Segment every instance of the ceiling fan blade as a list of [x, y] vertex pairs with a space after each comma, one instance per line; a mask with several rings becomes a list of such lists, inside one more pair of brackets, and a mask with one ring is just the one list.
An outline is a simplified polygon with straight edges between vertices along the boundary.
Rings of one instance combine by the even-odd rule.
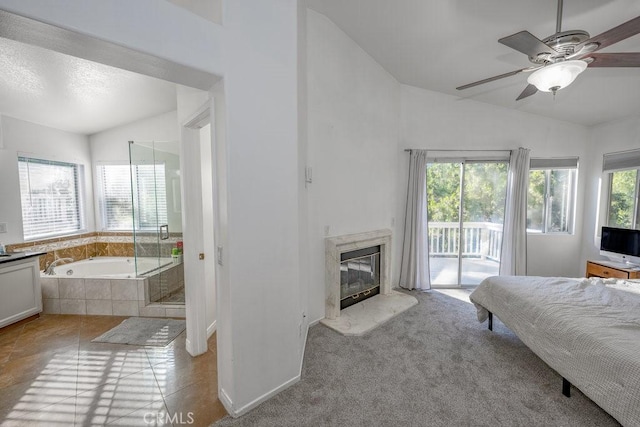
[[478, 81], [461, 86], [455, 88], [458, 90], [462, 90], [479, 85], [497, 80], [515, 75], [530, 70], [530, 68], [526, 68], [522, 69], [516, 70], [510, 72], [495, 76]]
[[531, 57], [535, 57], [541, 53], [557, 53], [554, 49], [545, 44], [536, 37], [527, 31], [522, 31], [500, 39], [499, 38], [498, 42], [525, 54]]
[[598, 45], [597, 50], [604, 48], [634, 35], [640, 33], [640, 15], [622, 24], [583, 42], [576, 47], [576, 52], [586, 45], [592, 43], [597, 43]]
[[516, 99], [516, 101], [518, 101], [522, 99], [530, 96], [536, 93], [538, 90], [534, 85], [530, 84], [528, 84], [528, 85], [521, 93]]
[[587, 58], [592, 58], [593, 60], [589, 65], [589, 67], [640, 67], [640, 52], [632, 52], [628, 53], [594, 53], [587, 56]]

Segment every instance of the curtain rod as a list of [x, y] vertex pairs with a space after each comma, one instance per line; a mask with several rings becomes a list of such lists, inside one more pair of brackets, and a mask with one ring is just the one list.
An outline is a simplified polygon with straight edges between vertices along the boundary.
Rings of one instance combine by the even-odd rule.
[[[422, 149], [432, 152], [485, 152], [489, 151], [494, 152], [509, 152], [512, 150], [504, 149], [494, 149], [496, 150], [488, 149], [434, 149]], [[404, 149], [404, 152], [410, 152], [413, 150], [419, 150], [417, 149]]]

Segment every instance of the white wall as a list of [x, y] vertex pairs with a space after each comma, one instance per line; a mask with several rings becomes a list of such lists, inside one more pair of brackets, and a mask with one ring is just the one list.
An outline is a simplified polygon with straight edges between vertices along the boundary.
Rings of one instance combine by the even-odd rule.
[[302, 353], [301, 345], [303, 310], [300, 306], [300, 262], [299, 239], [298, 91], [297, 0], [280, 0], [275, 2], [251, 1], [229, 1], [224, 4], [225, 46], [226, 146], [226, 231], [228, 238], [223, 249], [225, 282], [219, 284], [226, 290], [219, 294], [219, 306], [228, 306], [231, 310], [219, 311], [218, 326], [221, 337], [231, 337], [231, 354], [222, 358], [218, 370], [234, 373], [221, 378], [220, 397], [230, 411], [239, 414], [258, 404], [276, 391], [289, 385], [299, 378]]
[[128, 141], [179, 141], [180, 137], [176, 111], [172, 111], [152, 117], [103, 131], [89, 136], [92, 156], [94, 162], [116, 162], [129, 160], [128, 145]]
[[310, 253], [308, 274], [311, 279], [309, 290], [309, 313], [311, 321], [324, 318], [325, 283], [324, 238], [328, 235], [334, 236], [390, 228], [396, 214], [396, 200], [398, 149], [400, 122], [400, 84], [323, 14], [309, 10], [307, 18], [308, 113], [308, 163], [313, 169], [313, 183], [308, 185], [309, 201], [309, 237]]
[[222, 24], [222, 0], [167, 0], [174, 4], [184, 8], [198, 15], [215, 23]]
[[[225, 175], [221, 181], [225, 200], [219, 217], [224, 254], [224, 266], [217, 270], [223, 279], [219, 286], [226, 291], [219, 295], [219, 323], [218, 342], [222, 355], [219, 366], [220, 397], [231, 414], [242, 413], [298, 379], [302, 360], [303, 312], [300, 287], [305, 285], [300, 279], [300, 258], [308, 256], [300, 247], [300, 216], [305, 212], [299, 206], [300, 194], [298, 144], [298, 9], [296, 0], [265, 2], [261, 0], [223, 1], [223, 28], [165, 1], [143, 0], [127, 3], [125, 14], [120, 0], [107, 0], [88, 3], [83, 0], [65, 0], [63, 4], [40, 0], [0, 0], [0, 8], [124, 47], [130, 51], [144, 52], [170, 61], [170, 71], [175, 71], [174, 63], [189, 67], [194, 81], [210, 81], [198, 74], [198, 70], [225, 77], [224, 83], [226, 139], [222, 148]], [[133, 54], [133, 60], [142, 62], [136, 69], [150, 69], [151, 64]], [[81, 50], [70, 52], [82, 57], [88, 56], [86, 38]], [[121, 58], [101, 58], [109, 65], [120, 64]], [[164, 72], [163, 61], [159, 61], [160, 72]]]
[[[580, 276], [584, 274], [584, 266], [580, 260], [582, 240], [585, 181], [589, 154], [588, 129], [583, 126], [555, 120], [517, 111], [408, 86], [402, 85], [401, 91], [402, 115], [402, 136], [398, 151], [408, 148], [455, 149], [512, 149], [520, 147], [530, 148], [532, 158], [579, 156], [580, 160], [576, 210], [575, 235], [528, 235], [528, 246], [527, 273], [531, 275], [552, 276]], [[398, 161], [398, 195], [397, 214], [400, 218], [404, 212], [409, 154], [404, 152]], [[396, 235], [401, 232], [403, 218], [396, 222]], [[396, 262], [400, 256], [400, 247], [396, 245]]]
[[18, 169], [18, 154], [58, 161], [80, 164], [84, 166], [84, 206], [85, 232], [95, 231], [93, 200], [92, 169], [90, 151], [87, 136], [67, 132], [4, 116], [0, 116], [0, 128], [3, 144], [0, 149], [0, 222], [7, 222], [8, 233], [0, 235], [0, 239], [4, 244], [19, 243], [24, 243]]
[[606, 184], [601, 186], [603, 154], [636, 149], [640, 149], [640, 117], [632, 117], [627, 119], [598, 125], [590, 128], [589, 141], [591, 160], [588, 168], [588, 172], [585, 176], [587, 196], [585, 200], [583, 238], [582, 246], [581, 261], [584, 266], [589, 259], [595, 260], [604, 258], [599, 255], [600, 236], [600, 227], [604, 225], [608, 192]]
[[528, 273], [532, 275], [557, 275], [574, 276], [584, 274], [580, 258], [583, 224], [582, 217], [588, 150], [588, 131], [585, 127], [399, 84], [353, 41], [324, 16], [308, 10], [308, 132], [309, 146], [308, 163], [313, 169], [313, 183], [309, 185], [309, 220], [310, 268], [309, 307], [311, 320], [324, 317], [324, 237], [391, 227], [394, 233], [393, 283], [398, 284], [401, 239], [406, 198], [406, 183], [409, 155], [402, 150], [406, 148], [510, 150], [521, 146], [531, 148], [533, 157], [559, 157], [576, 156], [580, 158], [575, 235], [530, 235], [528, 239]]
[[[182, 213], [173, 209], [175, 197], [180, 204], [180, 193], [174, 194], [173, 179], [180, 179], [179, 160], [179, 145], [180, 137], [176, 111], [173, 111], [103, 131], [89, 136], [89, 141], [91, 149], [92, 166], [94, 170], [94, 179], [97, 185], [95, 166], [101, 163], [129, 164], [129, 141], [142, 142], [152, 142], [157, 141], [160, 148], [156, 153], [156, 159], [166, 163], [166, 182], [169, 228], [171, 232], [182, 232]], [[102, 220], [100, 216], [98, 200], [95, 204], [96, 218], [96, 228], [102, 230]], [[160, 151], [166, 147], [171, 148], [174, 153]], [[164, 141], [169, 143], [163, 145]]]

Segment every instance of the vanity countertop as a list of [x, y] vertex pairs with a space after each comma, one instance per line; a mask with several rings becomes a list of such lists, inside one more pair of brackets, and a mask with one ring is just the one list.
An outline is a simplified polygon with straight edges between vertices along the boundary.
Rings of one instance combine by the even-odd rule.
[[46, 252], [11, 252], [0, 256], [0, 264], [2, 264], [14, 261], [21, 260], [46, 254]]

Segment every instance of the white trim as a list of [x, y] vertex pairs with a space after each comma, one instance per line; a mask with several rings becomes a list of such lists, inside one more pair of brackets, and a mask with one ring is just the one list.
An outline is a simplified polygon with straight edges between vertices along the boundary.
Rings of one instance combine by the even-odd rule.
[[218, 397], [228, 413], [233, 417], [234, 417], [233, 404], [231, 400], [226, 392], [223, 388], [219, 388], [219, 390]]
[[309, 325], [307, 325], [305, 329], [304, 338], [302, 347], [301, 351], [300, 360], [299, 374], [298, 376], [300, 379], [302, 375], [302, 371], [304, 363], [304, 357], [306, 349], [306, 345], [308, 338]]
[[204, 353], [207, 349], [206, 331], [207, 327], [206, 323], [204, 272], [203, 261], [198, 258], [198, 253], [204, 253], [203, 245], [201, 191], [201, 177], [199, 160], [200, 146], [199, 131], [188, 127], [183, 123], [181, 127], [181, 146], [180, 159], [183, 213], [182, 217], [183, 231], [183, 240], [189, 249], [184, 258], [185, 272], [185, 287], [186, 299], [185, 303], [187, 336], [191, 344], [187, 349], [190, 355], [195, 356]]
[[233, 418], [237, 418], [247, 413], [262, 403], [276, 395], [280, 392], [296, 383], [300, 380], [300, 374], [297, 375], [271, 391], [264, 394], [240, 408], [235, 409], [233, 403], [230, 399], [227, 394], [222, 388], [220, 389], [219, 398], [226, 410]]
[[212, 124], [213, 122], [211, 112], [212, 114], [212, 99], [213, 98], [209, 97], [206, 102], [196, 109], [194, 113], [184, 120], [182, 126], [189, 129], [196, 130], [200, 129], [208, 124]]
[[240, 417], [265, 401], [276, 395], [280, 392], [296, 383], [301, 379], [305, 353], [306, 349], [306, 344], [308, 340], [308, 336], [309, 328], [319, 323], [324, 318], [318, 318], [308, 324], [305, 330], [303, 345], [300, 360], [299, 372], [296, 376], [244, 406], [236, 410], [231, 399], [222, 387], [219, 388], [219, 399], [229, 414], [234, 418]]
[[216, 325], [217, 321], [215, 319], [207, 328], [207, 339], [208, 339], [215, 333], [216, 329]]

